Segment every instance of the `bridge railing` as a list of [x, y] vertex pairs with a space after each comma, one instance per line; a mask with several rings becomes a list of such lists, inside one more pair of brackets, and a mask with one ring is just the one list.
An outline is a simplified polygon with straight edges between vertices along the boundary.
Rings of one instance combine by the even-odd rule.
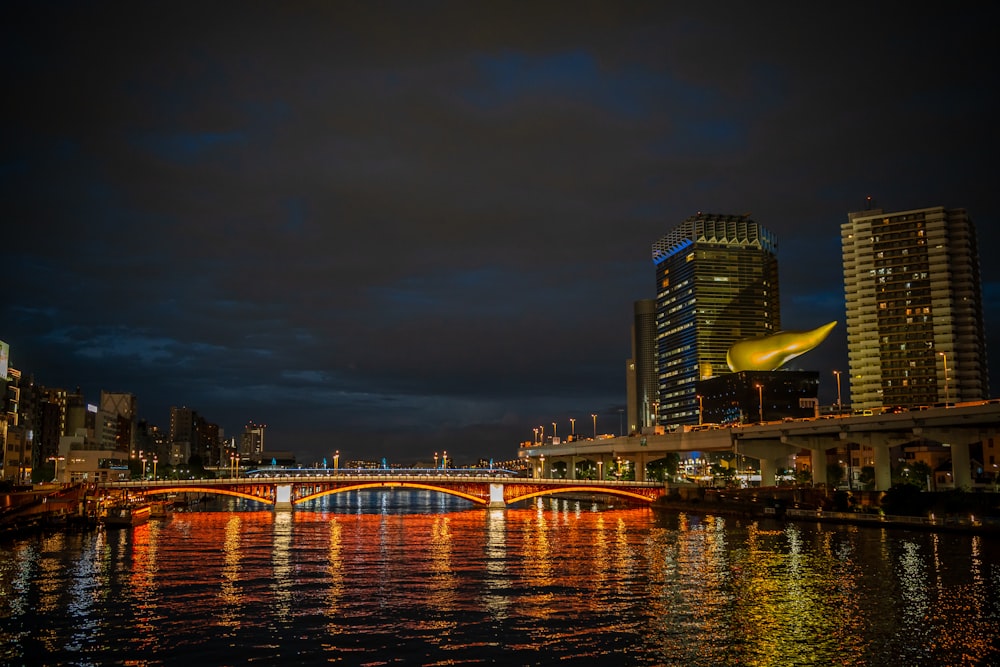
[[379, 480], [422, 483], [461, 482], [491, 482], [539, 484], [557, 486], [588, 486], [609, 488], [620, 487], [662, 487], [664, 483], [652, 481], [643, 482], [620, 480], [584, 480], [514, 477], [508, 475], [474, 474], [446, 474], [396, 471], [390, 474], [368, 472], [342, 471], [335, 474], [304, 475], [296, 474], [278, 474], [186, 480], [145, 480], [111, 481], [100, 484], [104, 488], [141, 488], [192, 487], [234, 484], [261, 484], [318, 483], [336, 481], [365, 483]]

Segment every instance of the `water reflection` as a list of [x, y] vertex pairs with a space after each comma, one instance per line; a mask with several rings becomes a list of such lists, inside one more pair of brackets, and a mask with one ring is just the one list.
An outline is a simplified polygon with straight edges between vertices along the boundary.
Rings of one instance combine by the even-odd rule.
[[[168, 665], [197, 654], [200, 664], [260, 663], [457, 664], [490, 660], [501, 663], [729, 665], [941, 665], [986, 664], [1000, 655], [994, 640], [1000, 630], [998, 543], [984, 538], [752, 521], [739, 518], [655, 513], [647, 509], [604, 509], [587, 502], [537, 499], [523, 508], [484, 510], [422, 490], [326, 496], [297, 511], [190, 512], [134, 530], [21, 540], [0, 552], [0, 661], [21, 664], [89, 664], [85, 656], [100, 655], [105, 662], [142, 664], [153, 650]], [[407, 514], [408, 504], [420, 507], [420, 514]]]

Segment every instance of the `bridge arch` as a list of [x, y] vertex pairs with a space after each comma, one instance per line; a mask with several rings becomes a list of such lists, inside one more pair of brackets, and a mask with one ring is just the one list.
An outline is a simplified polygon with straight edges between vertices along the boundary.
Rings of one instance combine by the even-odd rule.
[[267, 490], [268, 495], [263, 496], [243, 491], [229, 489], [224, 487], [217, 487], [205, 486], [203, 487], [180, 486], [176, 487], [160, 487], [153, 489], [146, 489], [143, 494], [147, 497], [168, 494], [199, 494], [203, 495], [210, 494], [220, 496], [224, 496], [235, 497], [253, 501], [268, 505], [275, 505], [275, 499], [272, 492], [265, 486], [260, 486], [258, 488]]
[[604, 487], [597, 488], [582, 485], [574, 487], [563, 487], [531, 491], [514, 497], [504, 498], [508, 505], [535, 497], [546, 496], [557, 496], [561, 494], [574, 493], [585, 493], [591, 495], [611, 495], [623, 497], [629, 499], [642, 501], [647, 504], [651, 504], [655, 498], [646, 496], [623, 489], [608, 488]]
[[298, 498], [292, 498], [292, 504], [294, 505], [310, 501], [325, 496], [346, 492], [364, 490], [380, 490], [400, 488], [428, 490], [442, 493], [465, 499], [479, 505], [487, 505], [489, 500], [452, 488], [413, 482], [368, 482], [351, 485], [328, 488], [307, 494]]

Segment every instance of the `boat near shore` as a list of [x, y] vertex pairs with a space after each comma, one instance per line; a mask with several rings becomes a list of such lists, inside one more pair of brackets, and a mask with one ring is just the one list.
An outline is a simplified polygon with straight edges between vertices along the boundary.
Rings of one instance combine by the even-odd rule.
[[108, 507], [105, 513], [101, 518], [101, 523], [107, 528], [124, 528], [138, 526], [146, 523], [149, 519], [152, 513], [152, 505], [148, 503], [122, 503], [112, 505]]

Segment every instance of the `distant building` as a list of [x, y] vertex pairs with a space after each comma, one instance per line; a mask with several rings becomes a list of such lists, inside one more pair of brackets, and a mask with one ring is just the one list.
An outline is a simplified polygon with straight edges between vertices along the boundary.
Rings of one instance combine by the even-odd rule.
[[21, 424], [20, 416], [21, 374], [19, 370], [9, 366], [5, 354], [2, 366], [3, 374], [0, 378], [0, 409], [0, 451], [3, 457], [0, 463], [0, 479], [11, 481], [20, 484], [30, 483], [32, 470], [32, 432]]
[[780, 304], [778, 284], [777, 240], [773, 234], [746, 215], [698, 214], [689, 218], [652, 245], [656, 279], [656, 344], [658, 424], [696, 424], [699, 418], [697, 382], [730, 372], [727, 362], [727, 351], [737, 341], [776, 333], [780, 328]]
[[102, 391], [100, 401], [100, 414], [104, 416], [105, 430], [103, 437], [110, 439], [107, 443], [116, 449], [127, 452], [134, 457], [137, 453], [135, 446], [135, 434], [137, 419], [137, 397], [133, 394]]
[[631, 334], [631, 347], [632, 357], [626, 361], [627, 433], [640, 432], [655, 425], [656, 408], [658, 403], [658, 382], [656, 370], [656, 299], [645, 299], [634, 302], [634, 316]]
[[841, 228], [847, 327], [851, 401], [854, 409], [876, 409], [885, 406], [913, 406], [984, 399], [989, 393], [978, 249], [974, 227], [965, 210], [936, 207], [887, 213], [878, 208], [851, 214]]
[[55, 479], [63, 483], [98, 483], [127, 480], [130, 478], [128, 452], [114, 447], [109, 449], [106, 444], [95, 438], [85, 429], [79, 429], [76, 434], [61, 437], [59, 456], [55, 466]]
[[242, 459], [259, 460], [261, 455], [265, 450], [265, 433], [267, 426], [251, 422], [246, 425], [241, 440], [239, 454]]

